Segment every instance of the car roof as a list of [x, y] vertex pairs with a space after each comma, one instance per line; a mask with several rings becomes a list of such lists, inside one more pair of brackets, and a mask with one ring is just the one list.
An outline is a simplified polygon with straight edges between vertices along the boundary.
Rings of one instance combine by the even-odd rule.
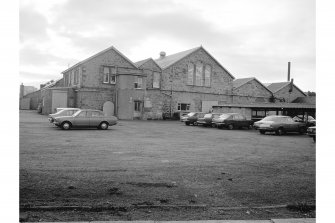
[[82, 111], [94, 111], [103, 112], [101, 110], [91, 109], [79, 109]]

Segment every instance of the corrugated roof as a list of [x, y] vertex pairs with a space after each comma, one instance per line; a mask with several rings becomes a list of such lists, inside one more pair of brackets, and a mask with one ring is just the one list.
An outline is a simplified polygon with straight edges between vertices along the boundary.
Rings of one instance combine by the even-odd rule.
[[315, 104], [311, 104], [293, 103], [255, 103], [251, 104], [233, 104], [215, 105], [211, 106], [214, 107], [232, 107], [251, 108], [299, 108], [304, 109], [302, 108], [310, 109], [314, 109], [316, 108]]
[[168, 55], [161, 59], [161, 58], [155, 60], [156, 63], [163, 69], [165, 69], [182, 59], [187, 56], [199, 49], [202, 47], [197, 47], [192, 49], [191, 49], [174, 54]]

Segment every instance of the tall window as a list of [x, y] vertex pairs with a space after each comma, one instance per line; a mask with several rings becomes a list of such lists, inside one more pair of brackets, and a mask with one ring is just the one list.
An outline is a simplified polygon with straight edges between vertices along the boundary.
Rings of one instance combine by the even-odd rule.
[[116, 68], [114, 67], [103, 67], [103, 83], [108, 83], [115, 84], [116, 80]]
[[109, 83], [109, 67], [104, 67], [103, 72], [104, 76], [103, 77], [103, 83]]
[[193, 79], [194, 73], [194, 64], [190, 63], [188, 65], [188, 73], [187, 84], [189, 85], [193, 85], [194, 83]]
[[207, 65], [205, 67], [205, 82], [204, 86], [209, 87], [210, 87], [211, 83], [211, 66]]
[[141, 101], [134, 101], [134, 111], [140, 112], [141, 110]]
[[78, 74], [79, 70], [77, 68], [74, 72], [74, 83], [75, 85], [78, 84]]
[[201, 62], [197, 62], [196, 67], [196, 85], [199, 86], [203, 86], [203, 64]]
[[154, 72], [153, 75], [153, 88], [160, 88], [160, 73], [156, 72]]
[[143, 78], [142, 77], [136, 76], [135, 79], [134, 87], [138, 89], [142, 88], [142, 84]]

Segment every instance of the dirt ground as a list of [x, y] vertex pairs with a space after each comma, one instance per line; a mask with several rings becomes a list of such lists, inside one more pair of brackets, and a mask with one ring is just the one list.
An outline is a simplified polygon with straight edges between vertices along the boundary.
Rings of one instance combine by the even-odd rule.
[[[58, 128], [49, 123], [46, 116], [40, 115], [33, 111], [20, 111], [20, 215], [23, 221], [77, 221], [104, 220], [190, 220], [213, 219], [261, 219], [295, 217], [315, 217], [315, 212], [304, 212], [286, 209], [280, 206], [291, 204], [315, 204], [315, 144], [311, 138], [305, 135], [292, 134], [283, 136], [261, 135], [256, 130], [221, 130], [207, 127], [187, 126], [178, 121], [119, 121], [118, 125], [110, 127], [107, 131], [92, 129], [80, 129], [65, 131]], [[263, 206], [278, 206], [277, 208], [267, 208]], [[42, 208], [48, 205], [49, 209]]]

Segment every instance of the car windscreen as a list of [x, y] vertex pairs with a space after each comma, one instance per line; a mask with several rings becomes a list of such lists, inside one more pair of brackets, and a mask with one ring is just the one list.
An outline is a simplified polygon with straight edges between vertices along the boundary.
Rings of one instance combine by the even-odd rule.
[[79, 110], [72, 115], [73, 116], [77, 116], [78, 114], [79, 112], [80, 114], [80, 110]]
[[212, 114], [207, 114], [203, 117], [206, 118], [211, 118], [212, 116]]
[[193, 112], [189, 113], [186, 115], [190, 117], [195, 115], [195, 113]]

